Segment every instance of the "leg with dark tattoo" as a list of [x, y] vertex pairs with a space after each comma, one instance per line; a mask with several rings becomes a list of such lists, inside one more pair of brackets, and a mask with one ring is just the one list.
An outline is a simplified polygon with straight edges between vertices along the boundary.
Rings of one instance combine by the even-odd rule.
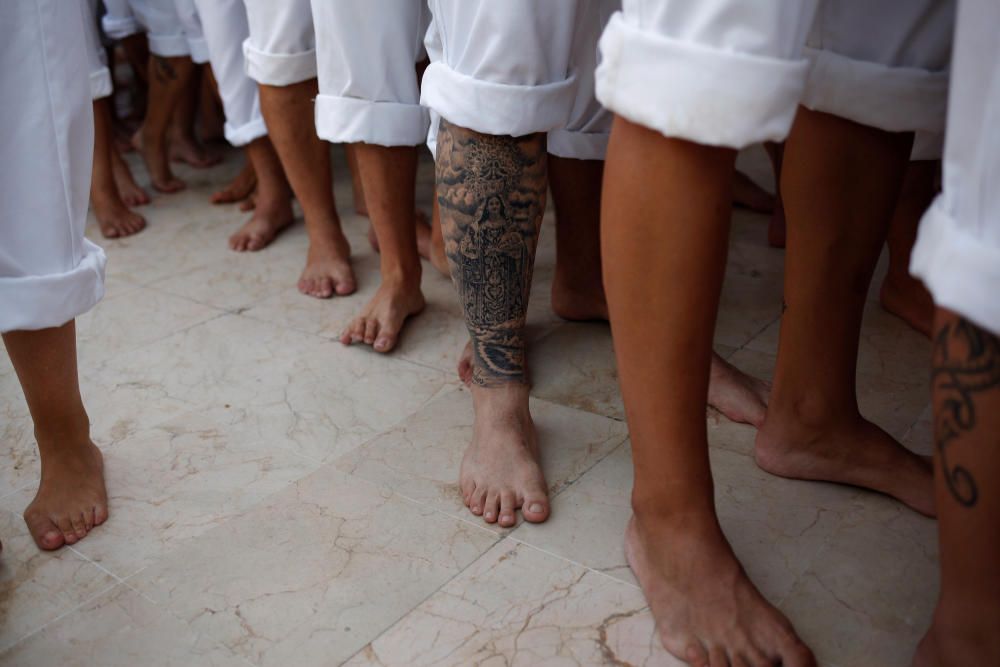
[[939, 521], [941, 576], [941, 592], [931, 627], [921, 643], [914, 664], [919, 666], [1000, 664], [1000, 637], [995, 629], [1000, 626], [1000, 545], [1000, 337], [964, 318], [939, 308], [935, 317], [932, 375], [935, 453], [935, 487]]
[[437, 147], [437, 189], [446, 256], [463, 308], [473, 351], [472, 390], [476, 414], [473, 440], [463, 459], [460, 483], [465, 504], [488, 522], [513, 525], [518, 507], [528, 521], [544, 521], [548, 516], [547, 487], [539, 465], [536, 435], [528, 409], [528, 391], [524, 331], [537, 239], [544, 210], [547, 183], [545, 136], [538, 134], [519, 137], [485, 135], [441, 121]]

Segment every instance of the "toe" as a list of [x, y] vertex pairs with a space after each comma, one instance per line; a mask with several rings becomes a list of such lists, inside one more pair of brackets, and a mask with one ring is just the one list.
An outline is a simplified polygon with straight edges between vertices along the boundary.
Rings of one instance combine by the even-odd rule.
[[387, 328], [381, 328], [373, 346], [376, 351], [381, 352], [389, 352], [396, 346], [397, 340], [398, 332], [392, 330]]
[[779, 660], [782, 667], [816, 667], [817, 663], [811, 650], [800, 641], [794, 639], [785, 646], [781, 652]]
[[475, 486], [471, 481], [461, 480], [459, 484], [463, 502], [467, 508], [469, 507]]
[[330, 298], [334, 293], [334, 285], [332, 280], [328, 277], [324, 277], [316, 281], [314, 288], [314, 296], [321, 298]]
[[106, 503], [102, 502], [94, 506], [93, 513], [94, 511], [94, 525], [97, 526], [101, 525], [108, 519], [108, 511]]
[[70, 522], [75, 535], [78, 540], [83, 539], [87, 534], [86, 521], [82, 512], [80, 512], [70, 518]]
[[79, 540], [73, 527], [71, 522], [68, 517], [59, 517], [58, 519], [54, 519], [54, 522], [62, 534], [65, 543], [71, 545], [75, 543]]
[[344, 296], [352, 294], [356, 291], [356, 283], [353, 278], [346, 278], [344, 279], [336, 280], [334, 290], [337, 295]]
[[88, 532], [94, 527], [95, 523], [94, 508], [93, 507], [86, 509], [83, 513], [84, 526]]
[[47, 516], [30, 512], [26, 512], [24, 518], [27, 526], [37, 546], [43, 550], [52, 550], [57, 549], [65, 543], [62, 532]]
[[378, 321], [373, 317], [367, 320], [365, 324], [363, 339], [365, 344], [372, 345], [376, 337], [378, 329]]
[[485, 487], [477, 486], [473, 491], [471, 499], [470, 510], [474, 515], [481, 516], [484, 510], [486, 498], [486, 491]]
[[483, 513], [484, 520], [488, 523], [495, 523], [498, 519], [500, 500], [499, 492], [491, 490], [487, 493]]
[[543, 522], [549, 517], [549, 502], [547, 497], [540, 493], [533, 493], [526, 496], [522, 506], [522, 513], [526, 521], [537, 523]]
[[709, 667], [730, 667], [730, 663], [728, 658], [727, 651], [722, 646], [716, 646], [709, 650], [709, 659], [708, 663]]
[[505, 491], [500, 494], [499, 524], [503, 527], [509, 527], [513, 526], [516, 520], [516, 497], [513, 492]]
[[700, 642], [696, 640], [693, 640], [688, 643], [684, 653], [684, 657], [692, 667], [708, 667], [709, 663], [709, 658], [708, 653]]

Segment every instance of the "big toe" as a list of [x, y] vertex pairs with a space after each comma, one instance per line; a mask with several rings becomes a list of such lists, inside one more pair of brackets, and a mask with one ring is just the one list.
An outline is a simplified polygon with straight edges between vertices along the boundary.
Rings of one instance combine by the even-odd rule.
[[48, 517], [37, 514], [26, 514], [25, 519], [27, 526], [32, 537], [39, 548], [45, 550], [52, 550], [57, 549], [65, 544], [65, 539], [62, 532]]
[[549, 517], [550, 511], [549, 501], [547, 497], [544, 493], [536, 491], [527, 495], [522, 506], [522, 514], [527, 521], [535, 523], [543, 522]]

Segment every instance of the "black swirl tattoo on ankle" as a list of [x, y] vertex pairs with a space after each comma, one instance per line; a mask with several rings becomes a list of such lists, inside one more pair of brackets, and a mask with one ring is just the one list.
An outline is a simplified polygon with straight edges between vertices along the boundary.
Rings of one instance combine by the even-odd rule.
[[942, 474], [952, 497], [964, 507], [975, 507], [979, 497], [979, 488], [975, 478], [968, 468], [953, 462], [951, 447], [954, 441], [977, 427], [978, 421], [976, 397], [983, 392], [1000, 387], [1000, 338], [962, 317], [952, 322], [946, 322], [937, 331], [933, 347], [932, 384], [938, 404], [935, 414], [934, 436]]
[[524, 330], [538, 231], [545, 205], [546, 181], [545, 143], [543, 134], [520, 137], [484, 135], [451, 124], [442, 119], [437, 140], [437, 194], [440, 207], [446, 253], [462, 305], [473, 348], [473, 382], [484, 387], [512, 381], [526, 382]]

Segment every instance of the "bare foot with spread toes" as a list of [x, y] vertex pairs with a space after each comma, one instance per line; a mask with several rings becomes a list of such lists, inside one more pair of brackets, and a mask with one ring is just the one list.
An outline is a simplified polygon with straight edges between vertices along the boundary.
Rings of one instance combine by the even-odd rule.
[[420, 288], [419, 275], [416, 281], [409, 279], [384, 279], [376, 294], [368, 304], [362, 313], [353, 320], [341, 336], [340, 341], [345, 345], [360, 343], [372, 346], [375, 351], [384, 353], [396, 348], [403, 325], [409, 317], [419, 314], [425, 308], [425, 300]]
[[81, 541], [94, 527], [106, 522], [108, 516], [108, 503], [103, 472], [103, 459], [100, 451], [88, 438], [76, 445], [69, 446], [63, 441], [57, 441], [50, 447], [44, 446], [40, 437], [39, 448], [43, 452], [41, 481], [36, 496], [23, 513], [25, 522], [38, 547], [44, 550], [52, 550]]
[[144, 128], [140, 128], [133, 138], [133, 144], [142, 157], [149, 173], [152, 187], [162, 193], [168, 194], [178, 192], [186, 188], [186, 183], [175, 176], [170, 167], [167, 148], [164, 139], [144, 136]]
[[235, 233], [229, 238], [229, 245], [232, 250], [239, 252], [258, 251], [266, 247], [283, 231], [293, 222], [293, 213], [290, 200], [286, 200], [283, 204], [280, 203], [268, 206], [258, 205], [252, 217]]
[[520, 509], [525, 520], [536, 523], [546, 521], [550, 511], [546, 481], [541, 469], [536, 432], [528, 408], [528, 384], [509, 383], [489, 388], [473, 385], [471, 389], [475, 408], [475, 422], [472, 440], [463, 457], [460, 473], [460, 487], [464, 503], [474, 515], [482, 517], [487, 523], [510, 527], [516, 523], [516, 510]]
[[132, 211], [116, 196], [101, 197], [92, 195], [91, 201], [102, 235], [106, 238], [120, 238], [129, 236], [137, 233], [146, 227], [146, 221], [144, 217]]
[[722, 533], [714, 516], [709, 514], [705, 516], [633, 516], [626, 529], [625, 546], [626, 558], [644, 593], [655, 620], [659, 637], [667, 651], [693, 667], [816, 667], [812, 653], [797, 636], [790, 622], [760, 594], [743, 570]]
[[111, 152], [113, 178], [121, 199], [125, 205], [132, 207], [148, 204], [151, 200], [150, 195], [140, 186], [136, 183], [130, 169], [125, 161], [115, 148]]
[[757, 436], [755, 446], [755, 460], [763, 470], [782, 477], [831, 482], [867, 488], [895, 498], [922, 514], [931, 517], [936, 515], [934, 498], [931, 460], [908, 450], [882, 429], [858, 415], [853, 419], [842, 418], [831, 422], [837, 426], [812, 427], [803, 420], [794, 420], [777, 413], [772, 408]]
[[298, 282], [298, 289], [303, 294], [319, 298], [329, 298], [335, 295], [343, 296], [351, 294], [356, 290], [356, 281], [350, 261], [351, 251], [350, 244], [337, 227], [334, 236], [321, 242], [310, 241], [307, 257], [307, 262]]
[[767, 382], [746, 374], [713, 352], [708, 397], [708, 404], [733, 422], [750, 424], [759, 428], [764, 422], [771, 385]]
[[[248, 160], [244, 167], [228, 185], [212, 194], [209, 201], [214, 204], [224, 204], [240, 202], [245, 203], [250, 200], [256, 190], [257, 182], [256, 172]], [[241, 205], [241, 210], [252, 210], [253, 206], [245, 208]]]

